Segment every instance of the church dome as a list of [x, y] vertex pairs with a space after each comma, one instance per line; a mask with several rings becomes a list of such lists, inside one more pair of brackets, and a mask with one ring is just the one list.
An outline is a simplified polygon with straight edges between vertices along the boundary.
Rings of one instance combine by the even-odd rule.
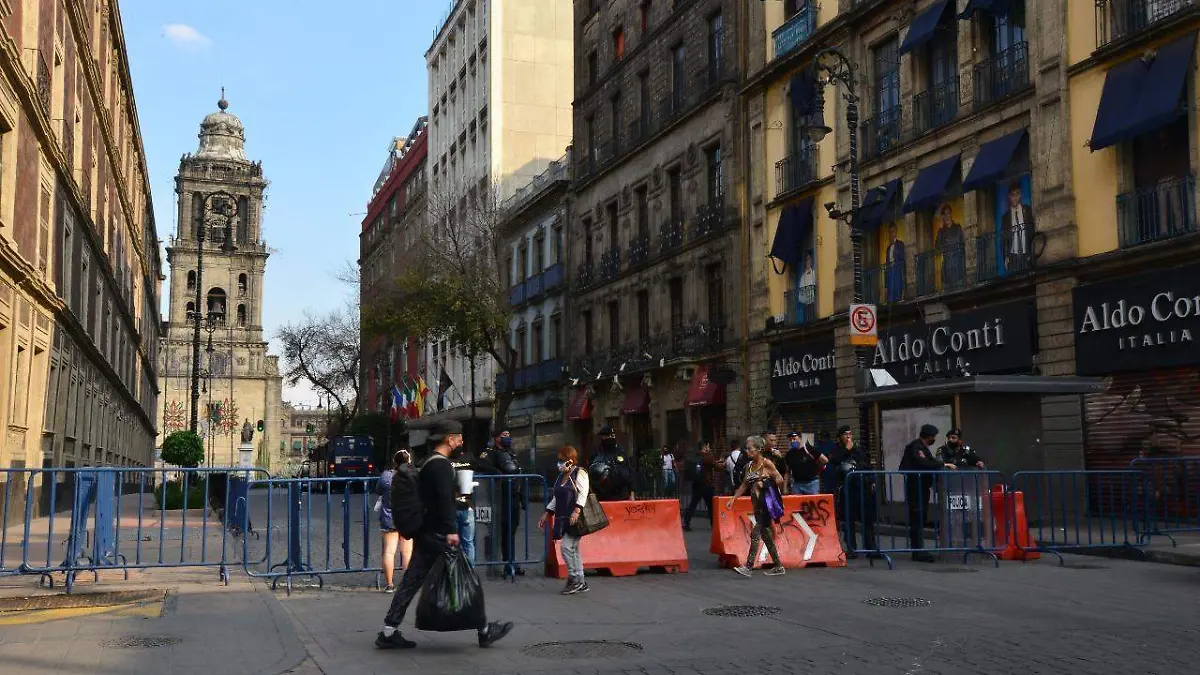
[[242, 123], [238, 117], [226, 111], [229, 106], [222, 89], [222, 97], [218, 103], [219, 110], [206, 116], [202, 122], [199, 136], [200, 144], [196, 157], [207, 159], [246, 161], [244, 131]]

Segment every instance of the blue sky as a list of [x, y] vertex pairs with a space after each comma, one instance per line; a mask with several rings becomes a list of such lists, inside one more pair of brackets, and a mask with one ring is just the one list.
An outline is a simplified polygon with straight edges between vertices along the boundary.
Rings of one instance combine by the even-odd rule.
[[[223, 85], [231, 109], [245, 124], [248, 156], [261, 161], [270, 184], [264, 215], [264, 238], [277, 251], [269, 258], [265, 282], [264, 330], [270, 338], [280, 325], [301, 318], [306, 310], [321, 312], [344, 304], [350, 289], [334, 279], [334, 272], [357, 257], [360, 223], [372, 186], [384, 162], [390, 138], [407, 133], [426, 108], [425, 50], [452, 0], [343, 0], [333, 4], [311, 0], [208, 0], [202, 2], [120, 0], [140, 123], [148, 162], [159, 238], [165, 241], [175, 228], [173, 181], [181, 154], [195, 150], [200, 120], [215, 109]], [[284, 393], [293, 402], [316, 402], [314, 394], [304, 390]]]

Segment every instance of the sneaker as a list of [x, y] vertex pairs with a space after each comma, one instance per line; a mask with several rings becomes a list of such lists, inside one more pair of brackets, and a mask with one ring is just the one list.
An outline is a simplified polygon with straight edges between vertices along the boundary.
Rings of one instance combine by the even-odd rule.
[[786, 572], [785, 568], [781, 565], [777, 565], [765, 571], [764, 574], [766, 576], [780, 576], [785, 574]]
[[732, 570], [745, 577], [752, 577], [752, 571], [748, 567], [744, 566], [737, 566]]
[[416, 647], [416, 643], [403, 637], [399, 629], [390, 636], [386, 636], [381, 630], [377, 635], [375, 642], [376, 647], [380, 649], [410, 649]]
[[582, 584], [574, 579], [573, 578], [568, 581], [568, 583], [566, 586], [561, 592], [562, 595], [570, 595], [579, 592], [579, 589]]
[[585, 593], [590, 590], [586, 582], [582, 581], [577, 585], [577, 593]]
[[395, 586], [390, 584], [385, 586], [386, 587], [382, 591], [387, 594], [391, 594], [395, 592]]
[[484, 630], [479, 633], [479, 644], [481, 648], [486, 648], [490, 647], [510, 633], [513, 627], [513, 622], [491, 622]]
[[682, 530], [686, 532], [691, 532], [692, 530], [691, 525], [686, 523], [682, 525]]

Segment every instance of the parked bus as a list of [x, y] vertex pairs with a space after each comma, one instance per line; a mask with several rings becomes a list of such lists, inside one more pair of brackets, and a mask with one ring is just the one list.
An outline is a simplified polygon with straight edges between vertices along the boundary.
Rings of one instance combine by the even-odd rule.
[[310, 451], [310, 460], [302, 471], [302, 476], [310, 478], [330, 478], [367, 477], [376, 475], [376, 468], [372, 462], [373, 440], [369, 435], [339, 436], [326, 443], [316, 447]]

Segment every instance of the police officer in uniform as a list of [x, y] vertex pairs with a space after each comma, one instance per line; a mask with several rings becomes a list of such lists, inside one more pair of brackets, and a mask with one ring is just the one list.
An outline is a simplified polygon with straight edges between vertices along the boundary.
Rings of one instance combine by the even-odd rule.
[[599, 447], [594, 451], [588, 474], [592, 481], [592, 489], [600, 501], [618, 501], [634, 499], [633, 471], [630, 460], [623, 447], [618, 444], [611, 425], [604, 425], [599, 432]]
[[961, 429], [955, 428], [947, 433], [945, 444], [939, 448], [938, 453], [944, 463], [954, 465], [961, 470], [985, 470], [986, 466], [979, 454], [972, 450], [970, 446], [964, 443]]
[[[473, 568], [476, 560], [475, 531], [475, 513], [473, 507], [473, 486], [470, 492], [464, 493], [459, 491], [456, 498], [458, 532], [460, 540], [460, 548], [465, 558]], [[457, 489], [459, 485], [460, 472], [471, 471], [479, 475], [485, 475], [490, 473], [490, 466], [483, 462], [467, 449], [465, 444], [452, 451], [450, 460], [455, 471]]]
[[[493, 505], [496, 521], [496, 531], [500, 539], [501, 552], [506, 563], [515, 560], [515, 536], [521, 520], [521, 513], [524, 507], [524, 496], [520, 483], [515, 480], [502, 481], [499, 493], [499, 502]], [[487, 466], [489, 475], [520, 475], [521, 471], [514, 449], [510, 432], [506, 429], [499, 429], [494, 433], [492, 442], [480, 455], [481, 462]], [[526, 573], [522, 568], [514, 564], [512, 570], [515, 575], [522, 576]]]
[[924, 549], [924, 526], [929, 517], [935, 480], [931, 472], [943, 470], [957, 470], [956, 465], [938, 460], [931, 448], [939, 432], [937, 428], [929, 423], [920, 428], [919, 437], [908, 444], [904, 449], [899, 467], [900, 471], [922, 472], [905, 475], [905, 496], [907, 505], [909, 525], [909, 541], [913, 560], [919, 562], [936, 562], [936, 557]]

